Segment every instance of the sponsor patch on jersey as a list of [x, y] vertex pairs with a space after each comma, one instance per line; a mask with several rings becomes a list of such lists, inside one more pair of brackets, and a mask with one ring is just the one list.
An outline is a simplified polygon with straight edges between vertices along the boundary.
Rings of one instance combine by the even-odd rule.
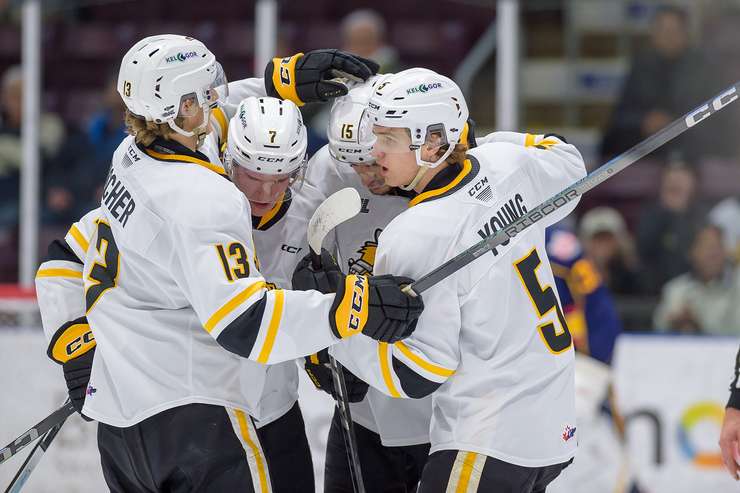
[[91, 397], [95, 392], [96, 394], [97, 389], [90, 384], [89, 384], [86, 389], [86, 393], [85, 391], [86, 396]]

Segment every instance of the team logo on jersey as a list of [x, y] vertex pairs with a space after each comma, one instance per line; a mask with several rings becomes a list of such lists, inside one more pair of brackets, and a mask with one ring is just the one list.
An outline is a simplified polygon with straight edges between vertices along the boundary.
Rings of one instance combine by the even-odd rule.
[[574, 427], [566, 426], [562, 435], [562, 439], [567, 442], [568, 441], [575, 436], [576, 431], [576, 427]]
[[88, 385], [85, 393], [87, 396], [91, 396], [98, 390], [91, 385]]
[[373, 239], [364, 242], [362, 246], [355, 252], [359, 254], [359, 258], [350, 258], [348, 261], [349, 270], [351, 273], [363, 275], [364, 274], [371, 274], [373, 270], [378, 242], [379, 235], [382, 231], [382, 228], [377, 228], [374, 233]]

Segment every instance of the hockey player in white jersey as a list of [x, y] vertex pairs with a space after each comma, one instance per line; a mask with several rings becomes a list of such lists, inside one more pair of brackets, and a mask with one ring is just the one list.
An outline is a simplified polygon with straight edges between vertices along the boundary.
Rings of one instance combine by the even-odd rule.
[[[572, 210], [570, 206], [555, 213], [425, 292], [426, 311], [415, 334], [405, 341], [390, 344], [354, 339], [330, 349], [340, 362], [366, 382], [393, 397], [419, 398], [433, 393], [430, 456], [423, 472], [419, 492], [459, 491], [541, 492], [572, 460], [576, 447], [572, 340], [553, 288], [554, 281], [545, 250], [545, 227]], [[381, 234], [375, 264], [375, 274], [392, 270], [419, 277], [511, 222], [585, 174], [583, 161], [576, 149], [559, 138], [499, 132], [496, 141], [467, 151], [459, 141], [468, 113], [461, 91], [451, 80], [426, 69], [412, 69], [385, 78], [375, 87], [361, 131], [374, 135], [374, 155], [388, 185], [410, 188], [417, 192], [408, 209], [392, 221]]]
[[[361, 213], [335, 228], [337, 258], [343, 272], [372, 273], [379, 235], [390, 221], [408, 207], [412, 193], [387, 186], [371, 153], [372, 148], [359, 140], [359, 126], [374, 85], [380, 77], [376, 76], [351, 88], [348, 95], [335, 100], [332, 106], [327, 134], [329, 143], [312, 157], [307, 170], [306, 180], [327, 195], [346, 187], [353, 187], [360, 194], [362, 205]], [[429, 422], [431, 418], [431, 397], [415, 400], [393, 399], [362, 381], [344, 369], [360, 463], [367, 492], [414, 491], [429, 452]], [[335, 409], [327, 442], [324, 482], [324, 493], [351, 493], [353, 489], [339, 414]], [[315, 385], [328, 393], [334, 393], [331, 372], [324, 363], [328, 358], [323, 351], [311, 358], [306, 358], [305, 367]]]
[[[297, 106], [290, 101], [267, 97], [263, 98], [251, 97], [241, 102], [229, 126], [228, 146], [224, 156], [224, 163], [228, 174], [250, 202], [252, 231], [260, 271], [267, 281], [276, 288], [290, 289], [293, 270], [308, 249], [306, 228], [313, 212], [325, 198], [321, 192], [303, 180], [306, 163], [307, 133]], [[314, 482], [313, 465], [303, 417], [298, 402], [298, 367], [293, 360], [267, 366], [260, 365], [255, 371], [264, 371], [264, 385], [259, 404], [259, 419], [254, 422], [268, 462], [273, 489], [277, 492], [313, 492]]]
[[[224, 177], [225, 171], [216, 158], [197, 150], [208, 134], [208, 111], [221, 96], [220, 66], [201, 42], [182, 36], [166, 35], [143, 39], [124, 56], [118, 86], [128, 110], [128, 125], [133, 135], [125, 139], [114, 154], [101, 205], [89, 231], [70, 230], [72, 249], [61, 248], [59, 258], [40, 267], [38, 279], [84, 280], [85, 301], [82, 307], [52, 296], [40, 305], [47, 315], [64, 306], [78, 318], [43, 322], [53, 334], [50, 352], [64, 365], [92, 353], [88, 322], [95, 337], [95, 355], [82, 412], [99, 422], [99, 444], [106, 481], [112, 491], [211, 491], [267, 489], [265, 463], [254, 463], [259, 447], [247, 416], [263, 387], [244, 378], [243, 366], [246, 359], [268, 364], [296, 358], [360, 333], [391, 341], [412, 332], [422, 305], [400, 293], [399, 285], [405, 278], [346, 277], [348, 289], [336, 296], [269, 288], [257, 268], [249, 221], [249, 201]], [[275, 71], [286, 76], [265, 80], [267, 93], [277, 84], [291, 85], [300, 98], [298, 83], [314, 76], [314, 91], [328, 71], [311, 70], [300, 76], [301, 56], [296, 55], [288, 68], [275, 64]], [[393, 319], [382, 309], [386, 300], [394, 304]], [[313, 330], [304, 330], [308, 320]]]

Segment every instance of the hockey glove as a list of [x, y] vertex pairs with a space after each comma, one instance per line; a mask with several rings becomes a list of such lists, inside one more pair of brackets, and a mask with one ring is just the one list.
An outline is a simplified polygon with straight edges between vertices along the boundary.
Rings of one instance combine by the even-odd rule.
[[321, 268], [315, 271], [312, 266], [312, 254], [305, 255], [297, 265], [292, 276], [292, 288], [295, 290], [316, 290], [326, 294], [336, 292], [338, 284], [342, 281], [343, 276], [336, 262], [327, 250], [322, 249], [321, 254]]
[[349, 337], [360, 332], [380, 342], [392, 343], [410, 336], [424, 307], [421, 296], [412, 297], [402, 292], [401, 287], [414, 281], [409, 278], [389, 275], [371, 276], [348, 275], [338, 287], [330, 313], [330, 325], [334, 334], [341, 338]]
[[290, 100], [300, 107], [305, 103], [318, 102], [324, 102], [330, 99], [345, 95], [349, 92], [347, 86], [331, 79], [338, 77], [345, 77], [352, 80], [366, 80], [372, 75], [377, 73], [379, 66], [376, 62], [335, 49], [323, 49], [311, 51], [305, 54], [299, 53], [290, 57], [276, 58], [269, 62], [265, 70], [264, 82], [267, 95], [273, 97]]
[[64, 375], [70, 399], [75, 409], [87, 422], [92, 420], [81, 413], [82, 411], [89, 382], [96, 345], [95, 340], [85, 317], [64, 324], [54, 335], [47, 350], [47, 355], [56, 362], [62, 365]]
[[[305, 357], [305, 362], [304, 366], [305, 370], [317, 389], [321, 390], [329, 394], [336, 400], [338, 400], [335, 390], [331, 369], [329, 365], [328, 351], [325, 349], [315, 354]], [[342, 367], [347, 391], [347, 397], [349, 402], [359, 402], [363, 400], [369, 388], [367, 384], [344, 367]]]

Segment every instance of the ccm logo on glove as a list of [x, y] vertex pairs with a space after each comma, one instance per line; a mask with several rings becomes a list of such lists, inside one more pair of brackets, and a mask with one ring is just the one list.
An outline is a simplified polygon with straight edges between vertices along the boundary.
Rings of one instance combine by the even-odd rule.
[[352, 294], [345, 298], [341, 304], [336, 308], [335, 321], [340, 337], [345, 338], [356, 334], [362, 331], [367, 320], [368, 314], [368, 292], [367, 294], [368, 281], [367, 276], [348, 275], [345, 279], [345, 292]]

